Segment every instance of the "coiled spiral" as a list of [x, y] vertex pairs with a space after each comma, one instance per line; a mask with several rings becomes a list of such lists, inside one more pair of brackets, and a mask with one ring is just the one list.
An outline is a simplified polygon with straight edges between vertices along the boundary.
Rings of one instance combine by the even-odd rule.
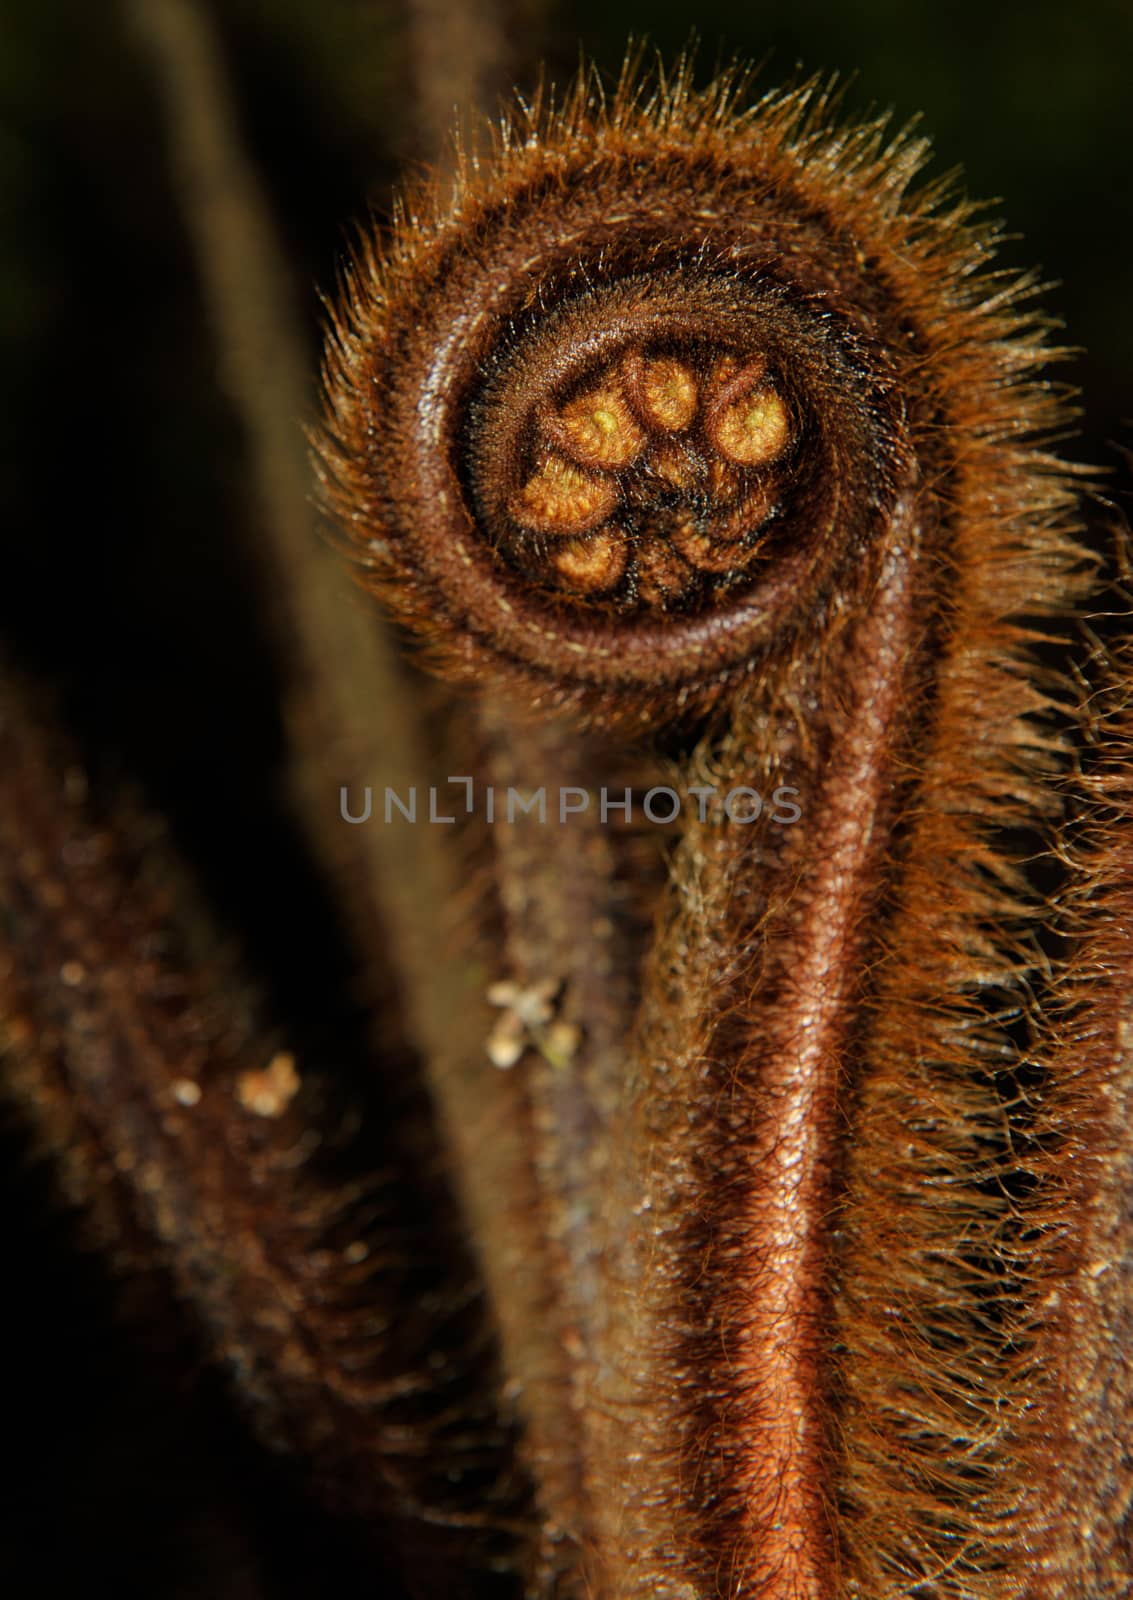
[[383, 254], [367, 243], [356, 257], [333, 331], [327, 369], [328, 419], [320, 455], [326, 492], [365, 578], [444, 674], [480, 683], [505, 682], [535, 706], [570, 705], [606, 725], [700, 712], [761, 665], [769, 651], [869, 589], [898, 496], [928, 476], [946, 488], [939, 427], [949, 375], [934, 371], [934, 347], [956, 335], [939, 314], [962, 314], [967, 291], [955, 268], [961, 244], [968, 264], [980, 241], [933, 213], [933, 196], [902, 198], [922, 151], [910, 141], [884, 151], [878, 127], [835, 138], [811, 131], [827, 108], [802, 93], [774, 98], [739, 116], [726, 87], [695, 95], [682, 77], [646, 104], [626, 89], [607, 107], [581, 88], [559, 113], [531, 112], [503, 138], [490, 166], [464, 165], [449, 196], [430, 189], [408, 203]]

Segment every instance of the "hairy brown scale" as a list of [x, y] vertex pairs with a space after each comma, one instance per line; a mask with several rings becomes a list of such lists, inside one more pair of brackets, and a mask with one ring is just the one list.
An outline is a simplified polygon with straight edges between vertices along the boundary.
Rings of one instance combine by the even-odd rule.
[[[813, 95], [775, 97], [740, 115], [722, 88], [698, 97], [680, 80], [643, 105], [630, 86], [605, 106], [580, 89], [560, 112], [535, 113], [447, 194], [418, 195], [388, 243], [359, 255], [331, 340], [323, 473], [361, 575], [437, 671], [487, 691], [497, 777], [531, 762], [597, 788], [609, 750], [592, 730], [662, 728], [682, 786], [795, 786], [805, 814], [797, 830], [721, 828], [718, 815], [686, 819], [653, 929], [628, 927], [608, 948], [610, 978], [573, 1012], [574, 979], [562, 999], [581, 1041], [567, 1073], [527, 1057], [524, 1082], [547, 1279], [533, 1298], [504, 1273], [490, 1234], [483, 1248], [506, 1357], [516, 1372], [545, 1531], [534, 1582], [609, 1597], [1054, 1596], [1052, 1548], [1072, 1445], [1034, 1422], [1061, 1382], [1045, 1348], [1062, 1194], [1019, 1150], [1055, 1148], [1074, 1110], [1004, 1018], [1036, 1006], [1033, 903], [1019, 856], [1048, 827], [1043, 778], [1066, 759], [1071, 725], [1029, 681], [1028, 628], [1074, 604], [1080, 564], [1068, 487], [1031, 439], [1060, 421], [1052, 391], [1030, 374], [1045, 352], [1013, 289], [980, 274], [992, 242], [934, 190], [909, 192], [923, 150], [872, 127], [829, 132]], [[617, 835], [559, 858], [528, 829], [519, 853], [495, 844], [509, 974], [517, 984], [568, 972], [626, 852]], [[1017, 1082], [1041, 1083], [1042, 1130]], [[556, 717], [534, 742], [524, 714]], [[470, 1205], [490, 1178], [467, 1172]]]

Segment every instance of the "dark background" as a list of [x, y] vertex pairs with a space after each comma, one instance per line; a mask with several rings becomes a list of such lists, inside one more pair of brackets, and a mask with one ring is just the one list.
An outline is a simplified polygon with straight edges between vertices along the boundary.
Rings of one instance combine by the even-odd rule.
[[[102, 784], [130, 783], [172, 818], [175, 837], [290, 1028], [332, 1032], [349, 1058], [361, 1032], [338, 931], [278, 793], [282, 735], [253, 577], [258, 515], [239, 425], [217, 383], [217, 359], [166, 159], [165, 135], [150, 80], [115, 6], [82, 0], [7, 0], [0, 15], [0, 415], [0, 620], [9, 656], [51, 691]], [[698, 30], [700, 76], [736, 57], [761, 61], [764, 87], [822, 70], [840, 74], [849, 111], [892, 109], [896, 126], [918, 115], [939, 151], [932, 173], [962, 164], [971, 193], [991, 200], [1013, 234], [1002, 261], [1055, 281], [1042, 298], [1080, 352], [1053, 373], [1083, 391], [1083, 433], [1067, 453], [1121, 474], [1115, 443], [1129, 440], [1133, 407], [1133, 327], [1130, 303], [1133, 10], [1122, 0], [925, 3], [866, 0], [849, 7], [809, 0], [683, 6], [588, 0], [541, 18], [529, 2], [514, 35], [522, 48], [541, 37], [552, 77], [565, 81], [583, 49], [615, 76], [628, 35], [645, 36], [670, 59]], [[208, 1381], [186, 1376], [177, 1350], [163, 1350], [147, 1374], [116, 1334], [110, 1292], [96, 1264], [74, 1250], [70, 1219], [51, 1208], [49, 1175], [26, 1162], [15, 1130], [0, 1221], [10, 1281], [4, 1406], [12, 1418], [32, 1399], [28, 1426], [8, 1425], [7, 1453], [21, 1483], [3, 1526], [4, 1562], [20, 1596], [65, 1594], [98, 1578], [121, 1596], [215, 1594], [203, 1567], [231, 1569], [234, 1594], [334, 1593], [350, 1560], [327, 1527], [286, 1515], [288, 1483], [271, 1486], [252, 1516], [275, 1554], [254, 1557], [217, 1532], [209, 1505], [223, 1479], [253, 1470], [239, 1433], [222, 1421], [186, 1431], [174, 1416], [210, 1405]], [[359, 0], [213, 0], [245, 135], [276, 217], [316, 372], [322, 290], [332, 290], [349, 223], [372, 205], [381, 215], [412, 144], [404, 33], [396, 8]], [[312, 936], [298, 951], [285, 934], [301, 921]], [[526, 90], [535, 82], [534, 55], [517, 77]]]

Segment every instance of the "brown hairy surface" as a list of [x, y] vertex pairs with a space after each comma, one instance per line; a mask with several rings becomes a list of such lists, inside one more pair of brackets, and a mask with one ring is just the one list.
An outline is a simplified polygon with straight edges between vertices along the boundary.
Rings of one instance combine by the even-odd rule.
[[[0, 682], [0, 1039], [8, 1084], [91, 1236], [162, 1325], [190, 1327], [195, 1360], [222, 1368], [268, 1451], [293, 1459], [360, 1548], [350, 1570], [418, 1599], [521, 1595], [537, 1600], [1104, 1600], [1133, 1593], [1128, 1126], [1133, 1066], [1129, 651], [1097, 643], [1086, 619], [1127, 601], [1084, 539], [1076, 477], [1050, 453], [1069, 418], [1032, 282], [994, 269], [996, 236], [946, 184], [921, 184], [926, 145], [879, 122], [848, 124], [821, 83], [751, 99], [741, 74], [695, 91], [689, 66], [539, 96], [407, 191], [389, 231], [361, 231], [328, 330], [315, 468], [338, 562], [312, 537], [303, 502], [301, 349], [204, 13], [168, 0], [130, 7], [170, 106], [171, 150], [263, 516], [291, 810], [335, 919], [281, 937], [341, 939], [364, 1020], [337, 1059], [316, 1019], [277, 1029], [274, 993], [221, 940], [139, 807], [90, 785], [15, 673]], [[423, 129], [446, 118], [450, 81], [494, 82], [509, 48], [500, 19], [443, 42], [427, 0], [413, 7]], [[233, 1469], [216, 1496], [217, 1541], [252, 1548]], [[408, 662], [371, 626], [370, 598], [395, 622]], [[252, 1568], [232, 1577], [234, 1600], [264, 1592]]]
[[[389, 238], [359, 245], [330, 337], [323, 487], [363, 585], [384, 603], [430, 669], [488, 686], [498, 704], [553, 717], [542, 747], [585, 773], [598, 728], [659, 729], [682, 784], [797, 790], [803, 818], [794, 828], [742, 827], [713, 815], [686, 823], [652, 935], [639, 942], [645, 987], [612, 1036], [618, 1065], [600, 1093], [587, 1073], [603, 1027], [586, 1032], [547, 1127], [559, 1153], [580, 1119], [599, 1155], [565, 1179], [552, 1160], [540, 1172], [547, 1235], [573, 1264], [547, 1264], [571, 1372], [524, 1395], [547, 1523], [579, 1548], [573, 1592], [617, 1596], [1052, 1595], [1067, 1592], [1066, 1528], [1078, 1496], [1066, 1421], [1076, 1377], [1054, 1355], [1069, 1315], [1100, 1315], [1080, 1281], [1088, 1204], [1069, 1199], [1065, 1152], [1106, 1136], [1077, 1070], [1033, 1050], [1051, 996], [1028, 858], [1052, 846], [1062, 806], [1051, 780], [1068, 765], [1080, 718], [1073, 690], [1038, 664], [1040, 647], [1083, 604], [1092, 567], [1077, 539], [1074, 487], [1045, 444], [1065, 424], [1030, 286], [989, 269], [995, 239], [941, 186], [915, 187], [924, 146], [878, 125], [839, 127], [831, 99], [814, 86], [745, 107], [735, 82], [696, 94], [682, 71], [652, 86], [629, 72], [610, 101], [585, 79], [561, 106], [537, 103], [446, 184], [415, 190]], [[1087, 1543], [1105, 1594], [1122, 1592], [1123, 1501]], [[507, 1286], [495, 1284], [506, 1353], [511, 1338]], [[583, 914], [563, 907], [564, 926], [579, 941]]]

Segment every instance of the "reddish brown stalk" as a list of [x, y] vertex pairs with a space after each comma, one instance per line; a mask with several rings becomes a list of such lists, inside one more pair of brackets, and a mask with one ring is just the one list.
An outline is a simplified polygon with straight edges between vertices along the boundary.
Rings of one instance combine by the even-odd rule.
[[760, 1569], [775, 1574], [799, 1595], [828, 1593], [834, 1586], [824, 1470], [828, 1448], [823, 1366], [829, 1271], [825, 1239], [838, 1157], [838, 1102], [869, 914], [875, 909], [878, 879], [892, 827], [893, 745], [899, 725], [900, 671], [909, 653], [915, 539], [904, 510], [897, 520], [899, 555], [875, 601], [867, 633], [850, 655], [852, 674], [844, 730], [816, 809], [825, 845], [822, 860], [792, 894], [783, 927], [766, 929], [771, 961], [780, 971], [775, 1008], [749, 1017], [736, 1072], [757, 1079], [759, 1099], [744, 1154], [749, 1170], [746, 1208], [737, 1220], [734, 1243], [741, 1262], [736, 1290], [748, 1303], [730, 1351], [739, 1390], [755, 1397], [756, 1421], [740, 1444], [735, 1470], [746, 1510], [739, 1576], [751, 1583]]

